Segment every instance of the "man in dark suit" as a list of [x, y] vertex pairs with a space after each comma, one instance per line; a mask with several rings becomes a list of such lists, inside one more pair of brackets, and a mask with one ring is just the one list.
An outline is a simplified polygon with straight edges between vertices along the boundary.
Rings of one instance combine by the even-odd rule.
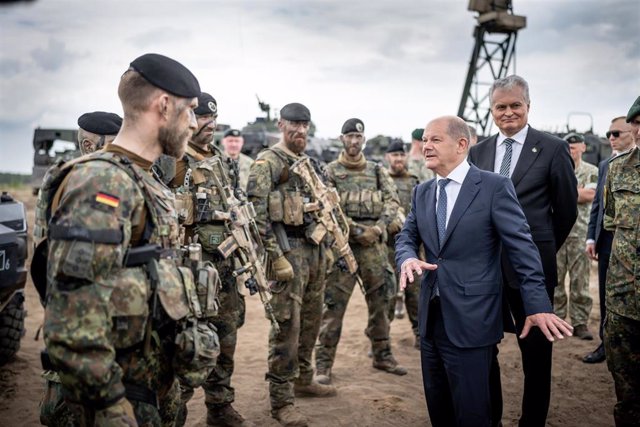
[[[494, 82], [490, 91], [491, 113], [500, 132], [470, 149], [469, 160], [480, 169], [496, 172], [511, 178], [520, 204], [530, 227], [532, 236], [542, 261], [547, 292], [551, 301], [557, 281], [556, 251], [562, 246], [577, 218], [577, 182], [567, 142], [528, 126], [528, 115], [530, 103], [528, 85], [521, 77], [513, 75]], [[524, 388], [520, 426], [544, 426], [549, 408], [551, 383], [552, 345], [539, 331], [534, 330], [526, 339], [517, 338], [521, 350], [524, 376]], [[525, 325], [525, 314], [512, 263], [503, 252], [502, 259], [502, 276], [505, 287], [505, 330], [520, 333]], [[502, 396], [496, 346], [491, 378], [493, 415], [494, 422], [499, 424], [502, 414]]]
[[[414, 275], [427, 271], [421, 283], [419, 313], [420, 345], [424, 390], [432, 426], [489, 426], [491, 422], [491, 402], [489, 378], [495, 345], [503, 338], [501, 266], [500, 257], [501, 247], [512, 263], [524, 304], [523, 311], [526, 316], [521, 335], [526, 338], [532, 326], [538, 326], [549, 341], [571, 334], [571, 327], [552, 313], [552, 305], [545, 287], [541, 261], [513, 187], [508, 178], [480, 170], [466, 161], [470, 137], [468, 127], [460, 118], [451, 116], [432, 120], [425, 129], [423, 151], [427, 167], [436, 173], [436, 178], [421, 184], [414, 189], [411, 208], [402, 230], [396, 239], [396, 263], [400, 272], [401, 287], [414, 280]], [[425, 248], [426, 262], [417, 259], [421, 244]]]
[[[591, 259], [598, 261], [598, 277], [601, 319], [599, 333], [601, 341], [603, 341], [604, 323], [606, 311], [605, 302], [605, 284], [613, 238], [613, 233], [603, 228], [603, 214], [604, 210], [603, 197], [603, 190], [606, 179], [610, 159], [606, 159], [599, 163], [598, 179], [595, 197], [592, 206], [588, 228], [586, 246], [586, 252]], [[620, 116], [612, 120], [607, 136], [610, 142], [613, 152], [613, 156], [627, 151], [634, 146], [631, 124], [626, 123], [626, 116]], [[606, 359], [605, 350], [602, 342], [593, 352], [588, 353], [582, 360], [586, 363], [601, 363]]]

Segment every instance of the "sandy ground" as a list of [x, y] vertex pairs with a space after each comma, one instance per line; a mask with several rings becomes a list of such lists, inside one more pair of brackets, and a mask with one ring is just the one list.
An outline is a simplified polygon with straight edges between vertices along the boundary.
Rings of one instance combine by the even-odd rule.
[[[337, 397], [321, 399], [298, 399], [296, 403], [315, 426], [407, 426], [430, 425], [426, 411], [421, 380], [419, 352], [413, 348], [412, 333], [407, 319], [395, 320], [392, 325], [393, 349], [397, 359], [410, 370], [407, 376], [399, 377], [374, 370], [367, 356], [368, 341], [364, 335], [367, 312], [363, 294], [355, 291], [345, 317], [345, 323], [334, 370], [334, 381], [339, 393]], [[615, 399], [612, 380], [605, 364], [587, 365], [580, 361], [582, 356], [596, 347], [598, 341], [585, 341], [572, 338], [555, 344], [554, 356], [552, 401], [548, 419], [549, 426], [613, 426], [612, 412]], [[36, 332], [43, 319], [43, 312], [33, 285], [29, 280], [26, 291], [26, 332], [15, 360], [0, 369], [0, 426], [39, 426], [38, 404], [43, 390], [39, 353], [44, 344], [41, 338], [35, 341]], [[264, 379], [266, 368], [268, 324], [257, 296], [247, 298], [247, 321], [239, 333], [235, 372], [232, 382], [236, 390], [236, 409], [258, 426], [278, 426], [269, 413], [267, 384]], [[517, 425], [522, 391], [522, 378], [520, 356], [514, 336], [507, 336], [500, 346], [500, 354], [505, 405], [503, 422], [506, 426]], [[206, 413], [201, 388], [189, 404], [188, 426], [205, 426]], [[599, 319], [596, 272], [592, 269], [591, 293], [594, 299], [590, 329], [596, 333]], [[29, 231], [33, 229], [35, 197], [31, 196], [29, 190], [14, 191], [13, 195], [26, 203], [28, 209]]]

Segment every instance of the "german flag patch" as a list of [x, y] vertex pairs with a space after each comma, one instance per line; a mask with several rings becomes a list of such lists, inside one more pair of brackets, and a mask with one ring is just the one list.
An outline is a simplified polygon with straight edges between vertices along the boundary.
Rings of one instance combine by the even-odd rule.
[[118, 207], [120, 203], [120, 199], [118, 197], [107, 194], [105, 193], [99, 192], [96, 194], [95, 201], [96, 203], [101, 205], [105, 205], [115, 209], [116, 208]]

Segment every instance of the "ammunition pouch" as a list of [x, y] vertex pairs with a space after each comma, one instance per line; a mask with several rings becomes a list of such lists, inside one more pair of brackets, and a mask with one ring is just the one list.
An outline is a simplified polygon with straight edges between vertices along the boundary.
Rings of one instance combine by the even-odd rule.
[[299, 191], [291, 192], [286, 192], [274, 191], [269, 194], [269, 217], [272, 222], [282, 222], [286, 225], [297, 226], [304, 224], [304, 200], [302, 195]]
[[340, 194], [340, 198], [345, 215], [351, 218], [364, 219], [378, 219], [382, 214], [384, 207], [381, 191], [364, 189], [359, 191], [345, 191]]
[[218, 221], [215, 223], [200, 224], [195, 227], [195, 233], [198, 237], [198, 241], [202, 246], [203, 250], [208, 253], [215, 253], [218, 247], [226, 238], [228, 234], [224, 222]]
[[216, 211], [224, 211], [224, 196], [217, 187], [214, 186], [210, 188], [198, 187], [195, 196], [196, 203], [194, 223], [207, 223], [219, 220], [216, 217]]
[[216, 364], [217, 358], [220, 353], [220, 344], [214, 325], [205, 320], [192, 319], [183, 323], [181, 330], [177, 335], [175, 340], [176, 350], [173, 366], [175, 372], [182, 384], [192, 388], [198, 387], [205, 382]]
[[213, 317], [217, 314], [219, 306], [218, 299], [221, 283], [218, 271], [211, 262], [202, 262], [202, 266], [198, 267], [194, 274], [196, 281], [196, 290], [199, 304], [201, 308], [203, 316], [207, 318]]
[[187, 226], [192, 225], [194, 221], [194, 202], [192, 197], [190, 193], [185, 193], [179, 192], [175, 194], [175, 208], [178, 215], [178, 218], [181, 224]]
[[195, 279], [191, 268], [171, 266], [170, 262], [165, 262], [158, 263], [158, 275], [161, 279], [158, 284], [158, 296], [165, 311], [177, 324], [177, 334], [175, 340], [174, 369], [178, 377], [183, 383], [195, 388], [203, 384], [214, 367], [220, 351], [219, 340], [214, 326], [209, 322], [208, 318], [216, 314], [218, 306], [217, 300], [220, 284], [219, 276], [213, 265], [209, 262], [199, 263], [195, 268]]

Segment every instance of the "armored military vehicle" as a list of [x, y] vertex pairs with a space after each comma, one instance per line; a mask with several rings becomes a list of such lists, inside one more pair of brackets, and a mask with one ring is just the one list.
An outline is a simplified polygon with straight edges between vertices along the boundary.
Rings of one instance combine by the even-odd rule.
[[[582, 157], [584, 161], [597, 166], [599, 162], [610, 157], [612, 152], [612, 149], [609, 140], [593, 133], [593, 119], [590, 113], [580, 112], [570, 112], [567, 117], [566, 132], [562, 132], [558, 133], [558, 136], [563, 137], [570, 133], [576, 132], [584, 136], [586, 146], [586, 150]], [[587, 130], [577, 130], [575, 124], [572, 123], [572, 118], [576, 117], [581, 116], [588, 118], [590, 125]]]
[[31, 184], [34, 196], [37, 194], [43, 179], [46, 172], [57, 160], [62, 158], [66, 161], [79, 156], [81, 154], [77, 140], [77, 130], [71, 129], [50, 129], [36, 128], [34, 132], [33, 142], [34, 152], [34, 159], [32, 173]]
[[24, 289], [27, 278], [27, 271], [25, 265], [27, 254], [27, 230], [26, 213], [23, 204], [14, 200], [9, 194], [4, 191], [0, 197], [0, 366], [4, 365], [15, 355], [19, 348], [21, 339], [24, 334], [24, 320], [25, 316], [24, 301]]
[[366, 158], [369, 160], [381, 163], [384, 161], [385, 152], [389, 145], [395, 142], [399, 142], [403, 143], [402, 138], [396, 138], [382, 135], [378, 135], [374, 137], [367, 140], [366, 145], [363, 151]]
[[[256, 117], [255, 121], [249, 123], [241, 129], [244, 140], [242, 152], [250, 157], [255, 158], [260, 151], [277, 143], [280, 138], [280, 132], [278, 128], [278, 117], [274, 114], [272, 117], [270, 105], [264, 102], [257, 97], [260, 110], [265, 114], [263, 117]], [[316, 125], [311, 121], [307, 146], [306, 154], [320, 161], [327, 162], [337, 158], [341, 144], [336, 145], [336, 141], [315, 137]]]

